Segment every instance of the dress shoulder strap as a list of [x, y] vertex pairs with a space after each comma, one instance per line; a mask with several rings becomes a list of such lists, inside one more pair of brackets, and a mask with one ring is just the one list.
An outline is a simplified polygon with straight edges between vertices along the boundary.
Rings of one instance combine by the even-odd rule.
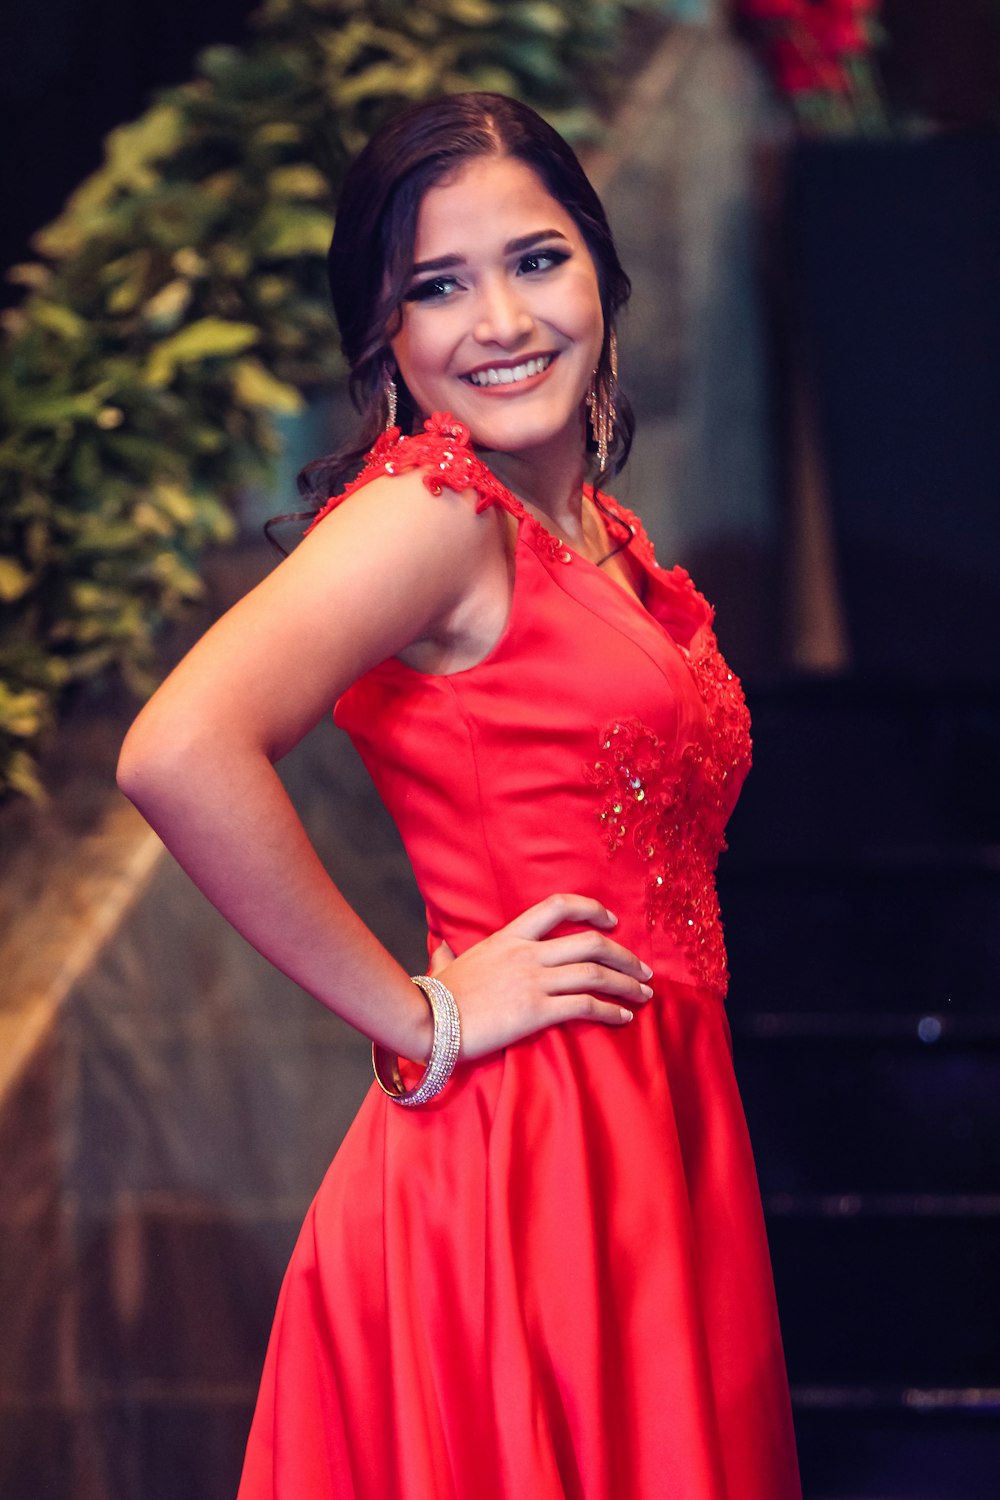
[[649, 567], [660, 568], [655, 556], [653, 544], [640, 517], [613, 497], [588, 486], [591, 495], [597, 501], [631, 532], [634, 550]]
[[697, 630], [706, 629], [710, 634], [715, 614], [714, 608], [696, 586], [687, 569], [679, 564], [664, 569], [656, 559], [653, 544], [639, 516], [612, 496], [591, 490], [591, 494], [621, 523], [632, 533], [632, 551], [670, 587], [675, 603], [683, 615], [687, 616]]
[[374, 479], [384, 475], [392, 476], [424, 468], [423, 483], [432, 494], [439, 495], [447, 488], [459, 493], [470, 489], [476, 493], [476, 509], [478, 513], [497, 503], [520, 520], [526, 515], [524, 506], [495, 476], [471, 448], [469, 428], [447, 413], [434, 413], [424, 424], [423, 432], [404, 437], [397, 426], [387, 429], [371, 449], [357, 478], [324, 504], [309, 526], [308, 532], [350, 495]]

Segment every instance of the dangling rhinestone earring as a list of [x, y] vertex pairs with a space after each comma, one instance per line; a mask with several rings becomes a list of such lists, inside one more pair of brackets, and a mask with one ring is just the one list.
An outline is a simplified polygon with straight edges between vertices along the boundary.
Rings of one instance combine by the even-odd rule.
[[391, 375], [387, 375], [383, 389], [387, 410], [386, 431], [396, 426], [397, 406], [397, 389], [395, 381]]
[[586, 398], [594, 440], [597, 448], [598, 470], [602, 473], [607, 469], [609, 450], [614, 440], [616, 413], [614, 401], [614, 391], [617, 385], [618, 371], [617, 334], [612, 329], [609, 340], [610, 381], [601, 381], [598, 388], [598, 371], [594, 373]]

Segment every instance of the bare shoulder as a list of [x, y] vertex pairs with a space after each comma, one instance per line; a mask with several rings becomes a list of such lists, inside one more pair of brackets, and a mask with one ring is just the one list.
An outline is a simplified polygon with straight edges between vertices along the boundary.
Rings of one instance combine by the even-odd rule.
[[429, 465], [392, 475], [377, 475], [343, 497], [310, 531], [296, 551], [304, 551], [319, 544], [326, 548], [338, 548], [347, 542], [406, 566], [405, 558], [427, 563], [427, 553], [436, 553], [442, 547], [489, 551], [498, 533], [496, 508], [482, 508], [476, 490], [443, 487], [435, 493], [427, 485]]
[[281, 564], [211, 628], [163, 685], [141, 717], [154, 740], [179, 722], [200, 726], [198, 733], [252, 740], [273, 759], [285, 753], [355, 680], [380, 662], [448, 632], [448, 621], [462, 615], [470, 599], [489, 577], [499, 593], [506, 564], [504, 517], [493, 509], [477, 512], [475, 494], [460, 491], [431, 495], [419, 471], [372, 479], [334, 508]]

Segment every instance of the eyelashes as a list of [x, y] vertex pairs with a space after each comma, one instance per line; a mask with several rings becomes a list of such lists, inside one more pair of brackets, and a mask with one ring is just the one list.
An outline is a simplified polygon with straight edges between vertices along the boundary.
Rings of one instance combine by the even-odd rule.
[[[457, 276], [451, 275], [438, 275], [413, 284], [404, 295], [403, 301], [409, 303], [422, 303], [447, 300], [462, 284]], [[555, 269], [570, 259], [570, 253], [556, 248], [546, 248], [525, 253], [517, 261], [517, 275], [538, 275]]]
[[529, 252], [519, 260], [519, 273], [528, 274], [532, 272], [553, 269], [566, 262], [570, 257], [569, 253], [555, 248], [549, 248]]
[[446, 297], [452, 289], [458, 285], [456, 278], [440, 276], [413, 285], [404, 295], [403, 300], [409, 303], [417, 303], [440, 299]]

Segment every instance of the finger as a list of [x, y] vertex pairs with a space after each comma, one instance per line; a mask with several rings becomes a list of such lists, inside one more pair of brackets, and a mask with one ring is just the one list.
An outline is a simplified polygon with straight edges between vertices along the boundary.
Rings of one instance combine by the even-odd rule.
[[552, 969], [547, 977], [546, 986], [551, 996], [584, 993], [618, 996], [628, 1004], [644, 1005], [653, 995], [651, 987], [628, 975], [595, 963], [565, 965]]
[[571, 1020], [588, 1020], [611, 1026], [625, 1026], [635, 1018], [631, 1007], [612, 1002], [604, 1001], [589, 993], [573, 993], [557, 997], [558, 1013], [554, 1015], [550, 1024], [561, 1024]]
[[595, 929], [591, 928], [558, 938], [549, 938], [539, 943], [538, 954], [542, 964], [551, 967], [588, 961], [595, 962], [645, 980], [652, 977], [652, 969], [632, 952]]
[[442, 940], [432, 954], [430, 960], [430, 974], [435, 977], [449, 964], [454, 961], [455, 955], [446, 941]]
[[602, 903], [593, 898], [571, 893], [555, 893], [529, 908], [508, 924], [505, 930], [516, 936], [536, 940], [545, 936], [555, 927], [564, 922], [587, 923], [606, 930], [616, 926], [617, 917]]

